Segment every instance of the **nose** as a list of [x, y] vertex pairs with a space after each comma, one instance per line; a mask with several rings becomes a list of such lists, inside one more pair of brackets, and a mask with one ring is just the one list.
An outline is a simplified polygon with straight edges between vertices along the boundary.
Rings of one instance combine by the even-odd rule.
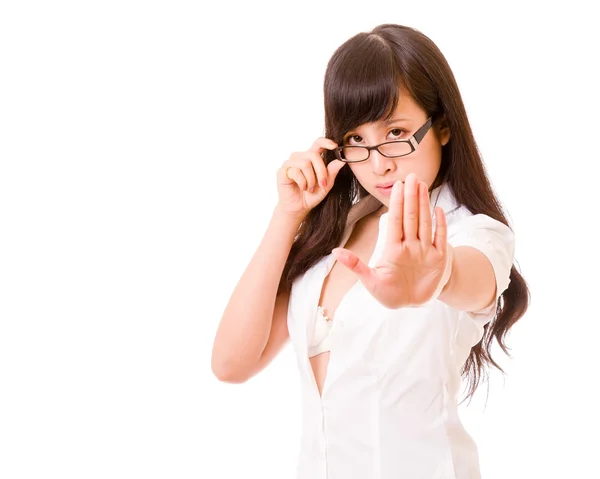
[[370, 151], [370, 160], [372, 167], [373, 173], [379, 176], [384, 176], [388, 173], [396, 169], [396, 164], [393, 158], [389, 158], [384, 156], [375, 149]]

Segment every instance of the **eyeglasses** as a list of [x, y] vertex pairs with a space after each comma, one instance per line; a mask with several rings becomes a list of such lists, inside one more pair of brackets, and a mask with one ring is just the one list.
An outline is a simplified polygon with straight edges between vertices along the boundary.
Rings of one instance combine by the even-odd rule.
[[393, 158], [405, 156], [414, 152], [421, 141], [432, 125], [432, 116], [409, 138], [387, 142], [368, 147], [364, 146], [345, 146], [334, 148], [336, 158], [345, 162], [352, 163], [365, 161], [369, 158], [371, 150], [377, 150], [382, 156]]

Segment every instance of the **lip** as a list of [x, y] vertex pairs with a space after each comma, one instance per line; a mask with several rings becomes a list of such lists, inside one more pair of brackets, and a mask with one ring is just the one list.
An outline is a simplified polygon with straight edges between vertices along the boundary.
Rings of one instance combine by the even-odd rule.
[[395, 182], [386, 182], [388, 183], [383, 183], [376, 185], [376, 187], [383, 195], [387, 196], [391, 196], [392, 190], [392, 188]]
[[399, 182], [403, 183], [405, 182], [400, 180], [397, 180], [393, 181], [382, 183], [376, 185], [377, 188], [382, 189], [391, 188], [396, 182], [397, 181], [401, 181]]

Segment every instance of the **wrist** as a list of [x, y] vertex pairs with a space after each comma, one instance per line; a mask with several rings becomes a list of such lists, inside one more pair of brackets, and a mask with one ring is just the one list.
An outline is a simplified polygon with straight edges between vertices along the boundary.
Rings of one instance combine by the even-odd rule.
[[439, 297], [442, 293], [446, 293], [451, 287], [451, 282], [453, 270], [454, 258], [454, 252], [453, 247], [449, 244], [447, 244], [447, 248], [446, 263], [443, 275], [435, 295], [434, 297]]
[[305, 214], [301, 214], [291, 213], [286, 211], [282, 208], [280, 206], [276, 206], [272, 214], [271, 221], [280, 224], [288, 225], [293, 227], [297, 229], [303, 221], [306, 216]]
[[292, 213], [285, 210], [281, 205], [277, 205], [273, 211], [272, 217], [275, 219], [286, 222], [296, 223], [300, 225], [306, 216], [306, 213]]

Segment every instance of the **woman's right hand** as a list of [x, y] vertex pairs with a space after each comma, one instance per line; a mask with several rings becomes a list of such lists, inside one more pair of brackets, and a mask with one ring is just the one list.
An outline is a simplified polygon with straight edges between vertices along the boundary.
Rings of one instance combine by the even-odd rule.
[[327, 149], [332, 150], [338, 146], [334, 141], [320, 136], [313, 144], [308, 151], [293, 153], [288, 160], [283, 163], [277, 174], [279, 201], [277, 208], [282, 212], [291, 216], [303, 219], [311, 209], [318, 205], [326, 196], [333, 186], [338, 173], [345, 164], [345, 162], [335, 159], [326, 166], [321, 153]]

